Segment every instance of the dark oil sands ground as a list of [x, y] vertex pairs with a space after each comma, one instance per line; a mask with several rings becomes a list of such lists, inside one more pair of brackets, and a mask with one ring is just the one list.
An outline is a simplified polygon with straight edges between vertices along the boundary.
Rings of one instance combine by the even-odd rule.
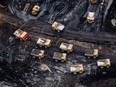
[[[115, 58], [113, 62], [114, 66], [112, 68], [108, 69], [102, 69], [104, 70], [98, 69], [92, 69], [89, 75], [85, 73], [86, 74], [80, 75], [75, 75], [68, 73], [68, 71], [66, 67], [72, 62], [76, 63], [75, 62], [76, 59], [75, 55], [71, 54], [71, 56], [75, 58], [75, 59], [73, 59], [69, 58], [69, 61], [67, 63], [61, 64], [63, 63], [58, 63], [56, 64], [51, 58], [54, 51], [59, 51], [55, 45], [53, 45], [53, 47], [47, 50], [46, 50], [48, 53], [47, 58], [42, 60], [34, 59], [30, 55], [31, 50], [35, 47], [36, 48], [38, 48], [39, 47], [35, 46], [35, 43], [30, 41], [25, 42], [21, 42], [15, 38], [12, 34], [17, 28], [18, 27], [15, 27], [6, 23], [0, 26], [1, 30], [0, 28], [0, 77], [1, 83], [0, 85], [4, 87], [81, 87], [85, 86], [92, 87], [115, 87], [116, 85], [116, 77], [115, 70], [116, 72], [115, 65]], [[45, 72], [41, 71], [39, 67], [40, 65], [40, 63], [44, 63], [48, 65], [52, 68], [53, 73], [47, 72], [49, 71]], [[77, 58], [80, 60], [78, 61], [84, 62], [86, 65], [92, 62], [86, 60], [84, 56], [81, 56]], [[108, 71], [109, 72], [104, 75], [100, 73], [106, 73], [104, 72]], [[92, 60], [93, 63], [96, 61]], [[51, 2], [55, 2], [52, 0], [51, 0]], [[87, 62], [85, 62], [83, 61], [87, 61]]]

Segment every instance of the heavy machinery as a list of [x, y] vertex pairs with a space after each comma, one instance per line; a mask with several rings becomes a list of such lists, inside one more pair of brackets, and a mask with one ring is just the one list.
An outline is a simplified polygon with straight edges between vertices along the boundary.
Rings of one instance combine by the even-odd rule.
[[37, 43], [40, 47], [44, 46], [46, 48], [51, 46], [51, 40], [49, 39], [43, 38], [39, 38], [37, 42]]
[[61, 43], [60, 47], [59, 48], [63, 51], [67, 51], [68, 53], [73, 51], [73, 44]]
[[88, 12], [87, 21], [87, 22], [91, 24], [92, 23], [94, 22], [95, 18], [95, 12]]
[[59, 32], [63, 30], [65, 27], [63, 24], [56, 22], [55, 21], [52, 25], [53, 30], [55, 30]]
[[97, 65], [102, 68], [105, 67], [109, 68], [111, 65], [110, 59], [100, 59], [97, 61]]
[[96, 58], [98, 57], [98, 52], [99, 54], [98, 49], [86, 49], [85, 52], [85, 56], [89, 58], [91, 57]]
[[112, 18], [114, 19], [111, 19], [111, 23], [115, 28], [116, 26], [116, 18]]
[[75, 73], [73, 74], [79, 73], [83, 73], [84, 72], [84, 68], [83, 64], [78, 64], [76, 65], [71, 65], [70, 68], [70, 72]]
[[91, 0], [89, 1], [93, 4], [96, 4], [97, 2], [97, 0]]
[[20, 29], [19, 29], [17, 30], [13, 33], [13, 34], [22, 41], [23, 39], [24, 41], [28, 39], [28, 33], [27, 32]]
[[35, 5], [32, 9], [32, 15], [37, 15], [39, 13], [40, 9], [41, 8], [37, 5]]
[[57, 63], [58, 61], [65, 62], [67, 59], [67, 54], [65, 53], [54, 52], [53, 58]]
[[112, 16], [114, 16], [111, 20], [111, 24], [114, 26], [112, 27], [116, 27], [116, 13]]
[[45, 54], [45, 52], [46, 51], [42, 50], [33, 49], [31, 53], [32, 56], [34, 57], [38, 57], [40, 59], [44, 58]]

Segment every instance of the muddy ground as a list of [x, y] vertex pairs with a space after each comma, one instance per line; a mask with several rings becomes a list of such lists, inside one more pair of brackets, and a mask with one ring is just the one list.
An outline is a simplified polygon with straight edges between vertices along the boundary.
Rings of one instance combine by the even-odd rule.
[[[9, 10], [7, 9], [8, 13], [2, 9], [1, 8], [0, 19], [4, 18], [0, 22], [0, 87], [115, 87], [116, 85], [116, 73], [115, 75], [116, 67], [116, 58], [115, 60], [116, 55], [116, 51], [115, 44], [112, 45], [108, 43], [96, 43], [84, 42], [77, 40], [71, 37], [74, 35], [68, 36], [72, 38], [65, 37], [62, 36], [67, 34], [63, 33], [59, 34], [52, 30], [50, 26], [51, 19], [47, 21], [49, 22], [46, 22], [42, 20], [45, 16], [40, 19], [43, 21], [31, 20], [25, 21], [24, 17], [23, 15], [23, 19], [21, 19], [18, 14], [18, 16], [11, 14]], [[60, 52], [62, 51], [58, 48], [61, 42], [66, 42], [74, 44], [74, 50], [72, 53], [68, 54], [68, 59], [65, 63], [55, 62], [52, 57], [54, 52]], [[100, 52], [99, 60], [100, 59], [107, 58], [110, 58], [112, 66], [109, 68], [104, 68], [102, 69], [98, 67], [96, 63], [97, 59], [89, 59], [84, 56], [85, 49], [87, 49], [88, 48], [98, 48]], [[13, 35], [14, 31], [18, 29], [19, 28], [25, 30], [29, 32], [29, 39], [26, 41], [21, 41], [18, 39]], [[73, 75], [75, 74], [70, 73], [69, 69], [70, 65], [75, 64], [77, 64], [80, 63], [84, 64], [85, 72], [81, 74]], [[38, 37], [42, 37], [49, 38], [52, 40], [52, 46], [49, 48], [39, 47], [36, 43]], [[33, 48], [45, 50], [46, 54], [45, 58], [40, 60], [37, 58], [33, 58], [30, 54]], [[41, 66], [42, 64], [46, 64], [49, 68], [51, 71], [47, 70], [47, 71], [42, 68]], [[70, 32], [70, 23], [67, 28]], [[75, 2], [71, 4], [75, 5]], [[72, 23], [74, 22], [69, 22]]]

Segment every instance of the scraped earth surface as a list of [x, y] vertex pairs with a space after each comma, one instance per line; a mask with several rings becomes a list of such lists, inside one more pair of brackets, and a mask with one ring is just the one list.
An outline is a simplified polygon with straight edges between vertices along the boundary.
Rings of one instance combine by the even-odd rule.
[[[34, 20], [26, 20], [31, 16], [28, 15], [29, 13], [25, 16], [27, 17], [25, 20], [25, 17], [22, 12], [18, 10], [16, 14], [15, 15], [10, 15], [10, 16], [6, 14], [6, 20], [7, 22], [0, 24], [0, 82], [1, 80], [0, 85], [2, 87], [115, 87], [116, 85], [116, 73], [115, 75], [116, 69], [116, 49], [115, 44], [112, 45], [108, 43], [102, 43], [102, 44], [86, 42], [82, 42], [74, 39], [73, 36], [68, 36], [72, 38], [65, 37], [61, 37], [67, 33], [65, 33], [61, 32], [61, 34], [57, 33], [50, 27], [52, 22], [57, 19], [54, 19], [55, 18], [59, 19], [57, 20], [59, 21], [65, 21], [60, 19], [65, 16], [62, 16], [66, 13], [70, 10], [66, 7], [64, 10], [68, 11], [63, 14], [61, 14], [62, 17], [61, 18], [57, 18], [57, 16], [54, 16], [53, 20], [51, 19], [43, 19], [46, 18], [51, 18], [53, 14], [46, 15], [42, 18], [40, 13], [38, 16], [39, 20], [35, 20], [37, 18], [33, 17], [30, 17]], [[84, 51], [88, 48], [97, 48], [100, 50], [100, 54], [99, 59], [105, 58], [109, 58], [111, 59], [112, 67], [108, 68], [109, 69], [105, 68], [102, 69], [98, 67], [96, 63], [97, 59], [89, 59], [84, 56]], [[68, 54], [68, 59], [65, 63], [55, 62], [52, 57], [54, 52], [61, 52], [60, 48], [59, 50], [59, 44], [60, 46], [61, 42], [66, 42], [74, 44], [74, 50], [73, 52]], [[13, 35], [14, 31], [18, 29], [19, 28], [25, 30], [29, 32], [29, 40], [25, 41], [21, 41], [18, 39]], [[70, 65], [75, 64], [77, 64], [80, 63], [84, 64], [85, 72], [81, 74], [73, 75], [75, 74], [70, 73], [69, 69]], [[36, 44], [38, 37], [42, 37], [49, 38], [52, 40], [52, 46], [49, 48], [41, 48]], [[40, 60], [37, 58], [33, 58], [30, 54], [33, 48], [45, 50], [46, 54], [45, 58]], [[77, 32], [77, 31], [81, 29], [75, 30], [77, 27], [74, 22], [79, 20], [79, 18], [74, 19], [73, 17], [66, 21], [70, 21], [66, 29], [68, 30], [72, 29]], [[80, 2], [79, 2], [75, 0], [73, 4], [72, 2], [70, 6], [72, 6], [72, 4], [76, 7], [79, 3], [83, 3], [84, 0], [80, 0]], [[50, 70], [44, 70], [41, 66], [42, 64], [46, 64]], [[10, 24], [8, 18], [11, 16], [11, 20], [15, 20], [16, 22], [15, 23], [10, 21]], [[91, 30], [83, 30], [79, 32], [91, 32]], [[51, 1], [54, 6], [54, 3], [58, 3], [58, 0], [56, 1], [48, 0]], [[86, 13], [87, 8], [84, 13], [80, 14], [80, 17]], [[78, 25], [79, 29], [80, 27], [80, 22]], [[86, 2], [86, 6], [88, 2], [85, 0]], [[53, 7], [51, 5], [51, 11]], [[85, 25], [86, 27], [90, 28], [89, 27]], [[65, 2], [61, 2], [59, 3], [63, 3]], [[70, 7], [73, 8], [74, 10], [74, 7]], [[75, 3], [78, 2], [78, 4]], [[65, 9], [67, 8], [68, 10]]]

